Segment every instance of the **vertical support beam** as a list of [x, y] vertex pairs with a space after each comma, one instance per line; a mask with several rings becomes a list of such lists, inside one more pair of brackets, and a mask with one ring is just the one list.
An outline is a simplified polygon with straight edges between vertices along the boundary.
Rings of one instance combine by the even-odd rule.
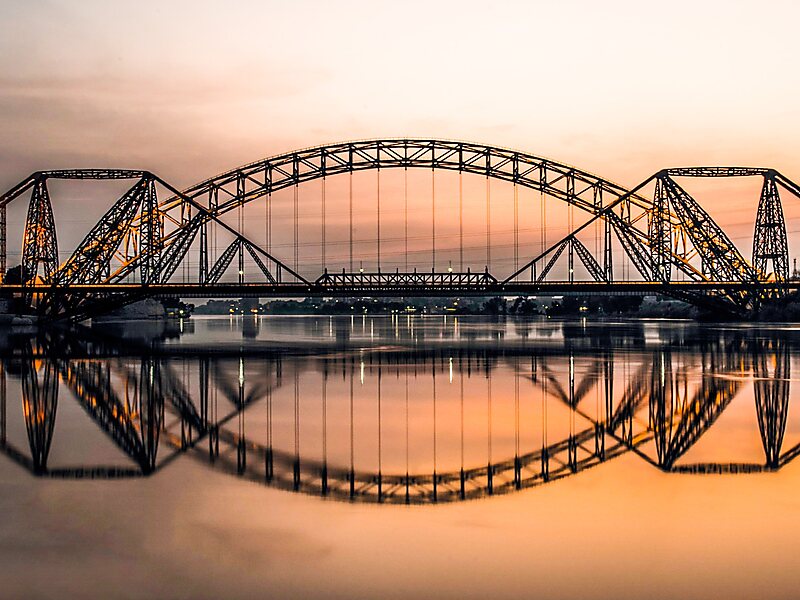
[[569, 242], [568, 249], [568, 279], [570, 283], [574, 282], [574, 238], [571, 238]]
[[200, 229], [199, 279], [199, 283], [202, 285], [206, 284], [208, 280], [208, 269], [209, 265], [208, 256], [208, 231], [209, 221], [207, 220], [201, 224]]
[[610, 221], [607, 219], [603, 219], [604, 231], [603, 269], [606, 279], [610, 284], [613, 280], [613, 263], [612, 240], [612, 229]]
[[244, 266], [244, 244], [239, 240], [238, 249], [238, 281], [240, 285], [244, 283], [244, 277], [245, 273]]

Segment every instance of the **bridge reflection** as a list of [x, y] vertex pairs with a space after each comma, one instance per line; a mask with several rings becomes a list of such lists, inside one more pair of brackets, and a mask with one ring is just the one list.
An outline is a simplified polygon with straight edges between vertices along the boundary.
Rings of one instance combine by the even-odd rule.
[[[178, 459], [197, 461], [218, 472], [281, 489], [350, 501], [418, 503], [464, 500], [530, 488], [570, 477], [622, 455], [634, 455], [666, 473], [738, 473], [779, 470], [800, 453], [800, 444], [784, 449], [791, 377], [792, 339], [778, 334], [765, 337], [742, 330], [723, 331], [711, 339], [678, 333], [655, 344], [643, 344], [647, 334], [641, 326], [618, 331], [604, 329], [604, 337], [572, 335], [563, 327], [564, 345], [532, 344], [418, 345], [411, 330], [385, 318], [379, 323], [409, 343], [385, 347], [352, 347], [331, 324], [335, 345], [323, 354], [194, 351], [191, 347], [143, 346], [93, 334], [52, 331], [35, 338], [13, 340], [3, 354], [0, 376], [0, 447], [5, 455], [37, 477], [112, 478], [152, 476]], [[744, 389], [751, 390], [763, 453], [763, 462], [686, 462], [687, 455]], [[75, 401], [85, 414], [80, 431], [100, 430], [124, 458], [120, 465], [50, 465], [59, 404]], [[11, 436], [10, 407], [19, 400], [26, 439]]]

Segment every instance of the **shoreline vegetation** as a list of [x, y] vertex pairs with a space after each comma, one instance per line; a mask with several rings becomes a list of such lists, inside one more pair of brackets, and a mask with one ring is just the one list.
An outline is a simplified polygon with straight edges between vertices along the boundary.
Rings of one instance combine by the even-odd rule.
[[[194, 315], [219, 316], [268, 315], [385, 315], [398, 314], [421, 315], [476, 315], [502, 317], [526, 317], [539, 316], [559, 318], [579, 317], [584, 318], [622, 317], [637, 318], [680, 319], [701, 321], [800, 322], [800, 292], [782, 297], [763, 301], [760, 309], [738, 318], [734, 317], [724, 318], [719, 313], [699, 308], [684, 302], [666, 297], [625, 295], [605, 296], [568, 296], [548, 298], [500, 297], [433, 298], [365, 298], [333, 299], [307, 298], [302, 300], [280, 299], [261, 302], [255, 298], [212, 300], [197, 305], [176, 299], [145, 299], [97, 317], [94, 321], [184, 319]], [[7, 319], [35, 323], [36, 317], [13, 299], [0, 301], [0, 312]]]
[[[605, 316], [625, 316], [633, 318], [655, 318], [688, 319], [700, 321], [718, 321], [721, 317], [718, 313], [702, 309], [682, 301], [660, 296], [615, 295], [611, 296], [571, 296], [539, 298], [468, 297], [464, 298], [359, 298], [332, 300], [309, 298], [302, 300], [272, 300], [261, 303], [256, 299], [226, 300], [209, 300], [205, 305], [189, 305], [194, 315], [243, 315], [247, 314], [276, 315], [417, 314], [443, 314], [466, 315], [574, 317], [601, 318]], [[742, 318], [729, 320], [770, 322], [800, 322], [800, 292], [778, 298], [765, 300], [758, 311], [754, 311]]]

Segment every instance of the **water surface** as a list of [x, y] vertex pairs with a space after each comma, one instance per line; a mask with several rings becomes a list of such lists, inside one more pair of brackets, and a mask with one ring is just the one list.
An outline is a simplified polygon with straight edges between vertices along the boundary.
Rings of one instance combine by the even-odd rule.
[[635, 597], [794, 597], [799, 578], [795, 553], [800, 428], [791, 405], [800, 330], [792, 326], [702, 325], [686, 322], [513, 320], [405, 316], [201, 318], [167, 323], [119, 323], [73, 332], [6, 332], [3, 337], [0, 489], [5, 518], [0, 529], [0, 570], [10, 597], [67, 597], [462, 596]]

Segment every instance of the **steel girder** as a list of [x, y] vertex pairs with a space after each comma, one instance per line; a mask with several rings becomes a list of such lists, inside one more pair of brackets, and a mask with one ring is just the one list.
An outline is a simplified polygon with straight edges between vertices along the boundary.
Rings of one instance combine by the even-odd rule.
[[315, 283], [333, 291], [344, 289], [362, 289], [366, 291], [371, 290], [390, 288], [401, 290], [406, 290], [415, 287], [434, 289], [439, 286], [466, 287], [471, 286], [480, 290], [497, 283], [496, 279], [486, 272], [432, 272], [396, 273], [390, 272], [340, 273], [342, 274], [325, 272]]
[[218, 283], [225, 271], [230, 265], [235, 255], [239, 254], [239, 283], [244, 283], [244, 274], [243, 267], [245, 250], [249, 254], [256, 265], [269, 283], [276, 284], [276, 280], [251, 244], [241, 239], [235, 239], [220, 256], [209, 272], [206, 279], [201, 283], [212, 285]]
[[[28, 263], [44, 267], [43, 280], [120, 283], [138, 270], [145, 285], [168, 282], [184, 259], [199, 231], [201, 242], [200, 283], [208, 282], [207, 225], [214, 221], [238, 238], [267, 278], [274, 281], [265, 261], [274, 261], [279, 277], [282, 269], [311, 286], [304, 278], [217, 219], [226, 212], [278, 190], [323, 177], [369, 169], [392, 168], [446, 169], [495, 178], [533, 189], [574, 205], [605, 221], [604, 281], [610, 281], [610, 237], [612, 228], [644, 281], [670, 282], [673, 265], [692, 280], [753, 282], [765, 279], [761, 269], [751, 267], [705, 211], [673, 181], [672, 177], [714, 177], [763, 176], [766, 180], [755, 247], [766, 249], [753, 258], [778, 260], [776, 280], [786, 271], [781, 232], [773, 217], [781, 212], [776, 183], [800, 197], [800, 188], [773, 170], [747, 167], [700, 167], [669, 169], [654, 176], [657, 186], [654, 202], [638, 194], [644, 184], [630, 190], [567, 165], [525, 153], [493, 146], [445, 140], [392, 139], [349, 142], [290, 152], [240, 167], [180, 192], [146, 171], [127, 170], [58, 170], [37, 172], [0, 197], [0, 210], [26, 190], [33, 189], [28, 231], [42, 242], [28, 250]], [[67, 262], [58, 269], [52, 267], [57, 251], [54, 226], [45, 182], [49, 178], [86, 179], [138, 178], [149, 182], [139, 194], [130, 191], [105, 216]], [[121, 267], [109, 274], [103, 263], [121, 237], [138, 241], [132, 255], [127, 254]], [[700, 255], [706, 273], [691, 265], [687, 252], [679, 253], [670, 241], [670, 231], [679, 239], [691, 239], [696, 255]], [[598, 282], [595, 257], [570, 243], [570, 258], [575, 250]], [[160, 203], [155, 196], [155, 183], [165, 186], [174, 195]], [[742, 308], [750, 301], [747, 293], [732, 296], [731, 302]], [[536, 258], [503, 282], [506, 283], [535, 263]], [[0, 213], [0, 239], [4, 221]], [[547, 252], [560, 249], [559, 242]], [[141, 196], [138, 210], [133, 208]], [[583, 226], [570, 234], [573, 238]], [[646, 232], [641, 229], [646, 217]]]
[[604, 271], [588, 249], [581, 241], [574, 237], [571, 240], [572, 251], [574, 250], [589, 273], [595, 281], [609, 282]]
[[[703, 270], [710, 280], [727, 281], [757, 282], [758, 278], [756, 271], [746, 260], [721, 228], [715, 223], [704, 209], [680, 186], [667, 173], [662, 173], [658, 177], [665, 189], [673, 209], [679, 217], [684, 229], [690, 238], [702, 262]], [[749, 301], [747, 295], [733, 297], [736, 303], [746, 305]]]
[[129, 229], [134, 218], [139, 210], [150, 183], [143, 176], [118, 200], [112, 206], [89, 232], [67, 261], [56, 272], [55, 281], [62, 285], [80, 282], [95, 283], [104, 276], [115, 253]]
[[[789, 261], [787, 235], [783, 211], [777, 184], [773, 176], [765, 174], [759, 202], [755, 226], [753, 248], [753, 266], [762, 278], [774, 277], [775, 281], [786, 281], [789, 276]], [[768, 263], [771, 263], [771, 270], [768, 269]]]
[[217, 283], [227, 268], [228, 268], [237, 252], [241, 252], [241, 242], [237, 239], [230, 244], [220, 256], [209, 272], [208, 279], [206, 283], [213, 284]]

